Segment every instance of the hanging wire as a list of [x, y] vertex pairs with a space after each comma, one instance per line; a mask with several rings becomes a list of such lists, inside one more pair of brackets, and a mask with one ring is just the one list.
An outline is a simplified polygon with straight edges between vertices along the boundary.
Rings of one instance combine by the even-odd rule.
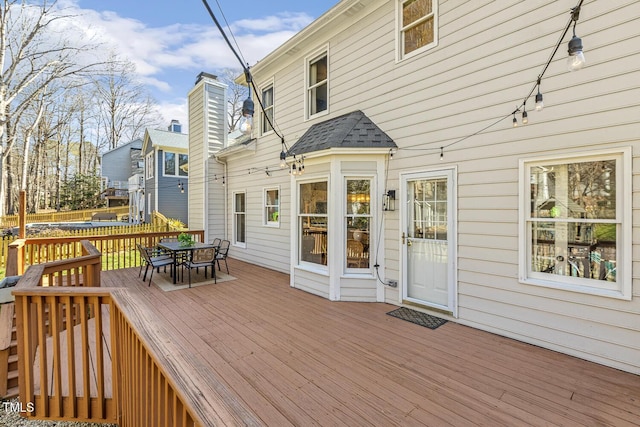
[[[245, 61], [240, 52], [240, 47], [236, 50], [232, 44], [206, 0], [202, 0], [210, 16], [213, 20], [223, 38], [232, 52], [239, 62], [247, 79], [247, 83], [251, 85], [249, 92], [253, 88], [256, 97], [263, 113], [264, 113], [264, 105], [261, 100], [258, 91], [252, 78], [250, 78], [250, 71], [246, 61]], [[269, 117], [265, 114], [262, 115], [265, 117], [278, 137], [280, 137], [282, 142], [286, 147], [283, 136], [279, 133]], [[218, 2], [218, 4], [221, 11], [223, 10]]]
[[580, 0], [576, 6], [571, 9], [571, 16], [557, 42], [553, 51], [546, 62], [541, 72], [534, 83], [532, 88], [519, 106], [518, 104], [513, 111], [499, 118], [494, 122], [475, 132], [438, 148], [402, 148], [402, 150], [415, 151], [440, 151], [440, 159], [443, 160], [443, 150], [452, 146], [458, 144], [491, 128], [512, 115], [515, 121], [513, 125], [517, 125], [517, 120], [514, 116], [521, 111], [521, 108], [524, 108], [527, 100], [532, 96], [535, 90], [539, 88], [542, 78], [546, 72], [570, 28], [572, 23], [574, 24], [574, 30], [580, 10], [584, 0]]
[[241, 50], [237, 41], [232, 31], [231, 32], [231, 27], [228, 21], [227, 20], [219, 1], [217, 0], [216, 1], [217, 4], [223, 19], [231, 36], [232, 37], [240, 57], [242, 57], [242, 62], [246, 64], [247, 62], [242, 54]]

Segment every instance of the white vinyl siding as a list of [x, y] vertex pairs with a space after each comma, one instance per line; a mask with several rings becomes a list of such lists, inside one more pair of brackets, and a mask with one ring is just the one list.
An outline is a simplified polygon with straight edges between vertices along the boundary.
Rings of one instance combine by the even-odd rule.
[[[529, 111], [529, 125], [512, 129], [509, 114], [531, 88], [569, 18], [568, 9], [555, 2], [516, 2], [507, 7], [501, 2], [482, 0], [471, 2], [438, 2], [438, 46], [397, 62], [397, 2], [377, 0], [358, 10], [353, 2], [342, 2], [338, 5], [354, 5], [355, 13], [334, 18], [315, 32], [312, 27], [272, 56], [267, 56], [252, 68], [255, 80], [274, 78], [278, 85], [278, 124], [290, 145], [316, 121], [299, 120], [306, 91], [306, 59], [321, 46], [330, 46], [330, 113], [326, 119], [360, 109], [393, 138], [398, 147], [385, 172], [384, 189], [373, 191], [377, 198], [386, 189], [398, 190], [400, 173], [430, 171], [456, 166], [457, 190], [457, 235], [458, 319], [459, 323], [640, 374], [640, 322], [640, 263], [628, 258], [631, 300], [624, 300], [519, 282], [521, 186], [519, 168], [521, 159], [562, 157], [570, 158], [605, 150], [629, 151], [631, 165], [625, 170], [633, 186], [627, 205], [631, 217], [640, 218], [640, 143], [638, 121], [640, 114], [640, 72], [634, 40], [640, 14], [640, 1], [585, 2], [577, 28], [585, 46], [588, 65], [578, 73], [566, 72], [566, 38], [541, 84], [546, 108], [541, 112]], [[298, 216], [293, 178], [285, 171], [268, 178], [281, 187], [280, 229], [262, 226], [262, 191], [248, 190], [248, 222], [250, 249], [233, 253], [237, 258], [295, 275], [295, 286], [329, 298], [328, 278], [296, 268]], [[248, 168], [276, 165], [281, 146], [278, 138], [270, 134], [261, 139], [256, 152], [229, 160], [230, 190], [264, 188], [264, 174], [247, 174]], [[397, 203], [395, 212], [384, 213], [380, 239], [387, 244], [378, 256], [386, 264], [383, 279], [396, 279], [402, 287], [402, 232], [399, 219], [407, 209]], [[403, 304], [399, 288], [383, 286], [384, 301], [391, 304]], [[637, 221], [629, 235], [634, 235], [631, 253], [640, 253]], [[475, 135], [502, 116], [506, 119]], [[308, 161], [304, 179], [313, 174]], [[360, 295], [354, 287], [353, 301]]]

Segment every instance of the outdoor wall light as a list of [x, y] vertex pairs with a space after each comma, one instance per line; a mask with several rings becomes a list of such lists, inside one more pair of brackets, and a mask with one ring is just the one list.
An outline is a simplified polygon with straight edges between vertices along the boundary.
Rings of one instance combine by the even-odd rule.
[[388, 190], [383, 196], [383, 207], [385, 211], [395, 211], [395, 201], [396, 191], [394, 190]]

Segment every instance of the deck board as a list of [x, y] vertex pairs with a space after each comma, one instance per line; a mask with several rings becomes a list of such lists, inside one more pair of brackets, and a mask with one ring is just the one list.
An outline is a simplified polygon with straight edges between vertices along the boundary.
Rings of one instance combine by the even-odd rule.
[[131, 297], [157, 315], [162, 325], [199, 364], [221, 382], [220, 393], [228, 393], [266, 425], [347, 425], [351, 426], [466, 425], [516, 426], [521, 425], [638, 425], [640, 418], [640, 376], [624, 372], [451, 322], [432, 330], [386, 315], [394, 306], [382, 303], [333, 302], [289, 287], [289, 276], [229, 258], [229, 269], [236, 280], [166, 293], [141, 281], [137, 268], [102, 272], [102, 286], [126, 287]]

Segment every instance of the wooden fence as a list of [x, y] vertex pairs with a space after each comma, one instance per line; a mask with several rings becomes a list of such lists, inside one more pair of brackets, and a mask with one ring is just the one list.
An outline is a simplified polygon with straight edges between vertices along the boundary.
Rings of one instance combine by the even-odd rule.
[[[107, 212], [119, 215], [125, 215], [129, 213], [129, 206], [119, 206], [121, 207], [99, 208], [87, 210], [82, 210], [59, 212], [53, 212], [30, 214], [26, 214], [26, 223], [46, 223], [61, 222], [84, 221], [90, 221], [94, 214]], [[0, 227], [5, 228], [18, 226], [19, 222], [19, 215], [6, 215], [1, 217], [0, 218]]]
[[[173, 368], [178, 363], [172, 359], [173, 352], [159, 351], [157, 347], [172, 341], [154, 326], [153, 319], [146, 319], [130, 304], [131, 298], [125, 289], [100, 289], [100, 252], [86, 240], [81, 242], [82, 254], [79, 258], [38, 265], [29, 269], [14, 291], [15, 296], [20, 374], [20, 401], [25, 402], [26, 418], [119, 423], [123, 425], [176, 426], [205, 426], [210, 418], [198, 407], [191, 406], [185, 391], [174, 385], [178, 382]], [[54, 286], [44, 287], [52, 275], [73, 280], [53, 280]], [[179, 349], [172, 349], [179, 355]]]
[[[61, 232], [54, 238], [67, 237], [72, 237], [77, 238], [76, 242], [84, 238], [90, 238], [96, 236], [112, 236], [114, 241], [118, 240], [117, 236], [137, 235], [147, 233], [159, 233], [169, 231], [173, 231], [168, 228], [166, 224], [156, 224], [125, 225], [119, 226], [98, 227], [89, 229], [59, 231]], [[53, 249], [50, 245], [37, 253], [31, 252], [27, 254], [27, 266], [39, 262], [39, 260], [44, 260], [67, 259], [71, 254], [76, 255], [80, 249], [78, 245], [74, 248], [67, 248], [71, 253], [65, 253], [63, 248], [61, 254], [66, 256], [59, 258], [48, 256]], [[6, 276], [5, 275], [9, 245], [17, 239], [17, 236], [7, 235], [0, 237], [0, 279]], [[126, 267], [116, 267], [121, 265], [132, 266], [139, 265], [139, 259], [132, 265], [129, 260], [125, 260], [124, 252], [122, 255], [122, 263], [116, 261], [111, 257], [104, 258], [107, 264], [104, 269], [124, 268]], [[107, 253], [115, 254], [117, 248], [124, 251], [127, 246], [125, 242], [126, 238], [122, 238], [120, 243], [108, 243]], [[46, 237], [42, 239], [50, 239], [55, 237]], [[103, 249], [101, 245], [100, 250]]]

